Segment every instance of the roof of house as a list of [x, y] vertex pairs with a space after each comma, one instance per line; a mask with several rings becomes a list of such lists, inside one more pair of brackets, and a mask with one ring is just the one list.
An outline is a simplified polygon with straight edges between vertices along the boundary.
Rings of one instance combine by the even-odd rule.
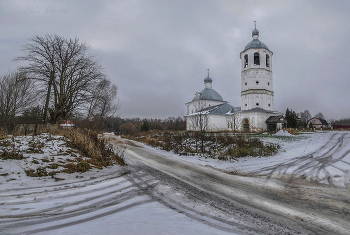
[[326, 120], [319, 118], [320, 122], [321, 120], [322, 125], [328, 125], [328, 122]]
[[264, 122], [269, 123], [285, 123], [285, 121], [283, 115], [279, 115], [277, 116], [271, 116]]
[[213, 106], [207, 108], [209, 112], [208, 113], [208, 114], [217, 115], [224, 115], [231, 111], [233, 107], [234, 106], [232, 106], [228, 103], [223, 103], [225, 104], [221, 104]]
[[220, 115], [225, 115], [231, 111], [234, 107], [232, 106], [227, 102], [225, 103], [213, 106], [210, 106], [201, 110], [199, 110], [198, 112], [188, 115], [190, 116], [200, 114]]
[[327, 126], [329, 125], [327, 121], [321, 118], [318, 118], [314, 117], [310, 119], [307, 123], [309, 123], [309, 121], [313, 119], [317, 119], [321, 121], [319, 122], [323, 123], [321, 124]]
[[257, 112], [270, 113], [274, 113], [278, 114], [277, 113], [282, 115], [283, 114], [279, 112], [275, 110], [276, 111], [267, 110], [260, 108], [255, 108], [248, 110], [244, 110], [240, 112]]
[[241, 112], [241, 107], [233, 107], [227, 114], [229, 115], [234, 113], [237, 112]]

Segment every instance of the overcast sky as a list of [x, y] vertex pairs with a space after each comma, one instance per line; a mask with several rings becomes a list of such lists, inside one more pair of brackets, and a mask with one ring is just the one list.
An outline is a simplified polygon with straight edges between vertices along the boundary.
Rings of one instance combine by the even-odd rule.
[[55, 34], [68, 38], [77, 38], [90, 45], [90, 50], [104, 68], [107, 75], [118, 87], [118, 96], [122, 104], [119, 112], [122, 117], [161, 118], [185, 115], [185, 103], [192, 100], [196, 92], [204, 89], [203, 81], [209, 67], [214, 89], [233, 106], [240, 106], [241, 71], [239, 54], [252, 39], [251, 32], [254, 28], [254, 19], [260, 32], [259, 39], [266, 44], [273, 53], [273, 69], [275, 109], [284, 113], [287, 107], [299, 112], [307, 109], [314, 115], [321, 111], [327, 119], [350, 118], [350, 13], [350, 0], [326, 1], [321, 0], [287, 1], [190, 0], [153, 0], [76, 1], [68, 0], [55, 1], [1, 0], [0, 5], [0, 73], [3, 74], [18, 67], [18, 63], [13, 62], [14, 57], [23, 54], [20, 47], [31, 37], [35, 35]]

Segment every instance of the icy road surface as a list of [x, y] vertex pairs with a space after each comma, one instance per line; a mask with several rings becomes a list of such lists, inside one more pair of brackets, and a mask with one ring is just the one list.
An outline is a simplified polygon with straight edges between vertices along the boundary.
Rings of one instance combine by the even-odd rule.
[[[251, 172], [251, 176], [244, 176], [231, 175], [210, 167], [205, 167], [183, 160], [185, 158], [174, 158], [173, 154], [168, 154], [163, 151], [156, 151], [139, 143], [123, 140], [118, 142], [128, 142], [128, 148], [126, 154], [128, 158], [132, 157], [150, 167], [182, 182], [190, 188], [198, 189], [197, 197], [205, 202], [212, 195], [215, 199], [209, 203], [224, 211], [225, 205], [216, 204], [214, 200], [225, 200], [226, 208], [236, 212], [230, 214], [233, 219], [243, 224], [252, 231], [259, 233], [287, 233], [326, 234], [349, 234], [350, 228], [350, 196], [347, 181], [347, 177], [350, 147], [350, 135], [347, 131], [322, 133], [313, 140], [313, 136], [308, 139], [302, 139], [289, 153], [299, 154], [291, 157], [284, 156], [285, 160], [280, 162], [274, 158], [275, 164], [269, 163], [269, 167], [262, 163]], [[341, 177], [346, 187], [335, 187], [333, 183], [332, 170], [339, 162], [343, 162], [342, 168], [338, 167], [339, 174], [344, 173]], [[329, 184], [322, 184], [318, 182], [322, 179], [326, 179]], [[286, 175], [286, 179], [282, 177], [273, 178], [274, 173], [280, 176]], [[261, 175], [269, 177], [255, 177], [255, 175]], [[308, 152], [308, 154], [298, 155], [302, 152]], [[289, 151], [285, 151], [282, 155], [286, 155]], [[322, 176], [323, 171], [326, 177]]]

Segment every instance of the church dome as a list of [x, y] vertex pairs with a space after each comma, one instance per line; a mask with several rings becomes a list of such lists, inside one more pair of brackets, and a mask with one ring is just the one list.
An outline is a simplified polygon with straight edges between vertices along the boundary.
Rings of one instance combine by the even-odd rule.
[[259, 35], [259, 30], [258, 30], [255, 28], [252, 32], [252, 36], [257, 35]]
[[193, 101], [196, 100], [208, 100], [223, 101], [223, 99], [214, 89], [208, 88], [206, 88], [202, 91], [201, 91], [199, 96], [194, 98]]
[[252, 32], [252, 34], [253, 40], [247, 44], [244, 50], [244, 51], [252, 48], [256, 49], [257, 48], [263, 48], [269, 50], [269, 49], [266, 44], [262, 42], [258, 39], [259, 37], [259, 30], [256, 29], [256, 26]]
[[244, 50], [250, 49], [253, 48], [262, 48], [266, 49], [270, 50], [269, 49], [266, 44], [257, 39], [255, 39], [253, 40], [247, 44]]
[[212, 83], [212, 80], [209, 76], [209, 74], [204, 80], [205, 83]]

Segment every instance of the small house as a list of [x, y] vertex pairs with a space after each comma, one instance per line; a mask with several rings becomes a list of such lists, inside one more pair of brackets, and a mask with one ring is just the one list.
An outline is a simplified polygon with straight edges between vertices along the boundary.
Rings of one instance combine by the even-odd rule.
[[267, 125], [267, 131], [272, 132], [277, 132], [277, 130], [282, 129], [284, 124], [286, 123], [285, 119], [284, 119], [283, 115], [278, 115], [280, 116], [271, 116], [265, 121]]
[[321, 118], [318, 118], [314, 117], [312, 118], [307, 122], [307, 126], [309, 127], [311, 122], [312, 126], [313, 124], [313, 128], [317, 129], [321, 129], [330, 128], [330, 126], [327, 121]]
[[64, 129], [69, 129], [74, 127], [75, 125], [73, 121], [74, 120], [64, 120], [61, 124], [60, 122], [60, 127]]

